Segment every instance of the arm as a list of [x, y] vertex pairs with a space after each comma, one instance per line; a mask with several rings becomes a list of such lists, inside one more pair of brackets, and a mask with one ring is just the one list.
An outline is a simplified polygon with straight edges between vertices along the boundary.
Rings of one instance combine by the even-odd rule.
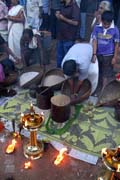
[[41, 63], [45, 62], [44, 61], [44, 58], [43, 49], [40, 37], [39, 35], [35, 35], [37, 39], [37, 45], [39, 49], [41, 58]]
[[56, 16], [58, 19], [63, 21], [74, 26], [78, 26], [79, 22], [78, 21], [67, 18], [61, 14], [60, 13], [56, 13]]
[[114, 50], [114, 56], [112, 60], [112, 63], [113, 65], [116, 64], [118, 55], [119, 47], [119, 38], [120, 34], [118, 28], [117, 27], [115, 28], [116, 32], [114, 38], [114, 47], [115, 45]]
[[80, 17], [80, 10], [76, 3], [73, 3], [71, 13], [70, 17], [69, 15], [68, 17], [63, 15], [60, 11], [56, 12], [56, 16], [58, 19], [67, 23], [74, 26], [78, 26], [79, 25]]
[[10, 54], [16, 61], [17, 62], [20, 60], [18, 58], [7, 45], [8, 44], [4, 44], [4, 49], [7, 54], [7, 58]]
[[24, 48], [24, 41], [23, 36], [20, 41], [20, 45], [21, 57], [21, 62], [23, 63], [23, 67], [26, 67], [25, 55]]
[[93, 39], [92, 43], [93, 49], [93, 53], [92, 62], [95, 63], [96, 61], [96, 59], [97, 55], [96, 57], [97, 45], [97, 40], [95, 39]]
[[21, 11], [15, 16], [9, 16], [8, 14], [8, 20], [15, 22], [23, 22], [23, 24], [25, 20], [24, 13], [25, 12]]
[[73, 93], [78, 93], [80, 89], [83, 82], [82, 80], [78, 80], [77, 87], [76, 85], [75, 92]]
[[74, 94], [74, 83], [73, 79], [69, 79], [68, 82], [70, 86], [71, 94]]
[[116, 64], [118, 55], [119, 43], [117, 42], [115, 42], [115, 45], [114, 56], [112, 60], [112, 63], [113, 65]]

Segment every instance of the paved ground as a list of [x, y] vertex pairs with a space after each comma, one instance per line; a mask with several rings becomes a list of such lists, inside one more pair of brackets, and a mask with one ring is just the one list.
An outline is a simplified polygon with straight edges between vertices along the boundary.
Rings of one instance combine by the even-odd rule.
[[[45, 147], [45, 152], [43, 153], [43, 157], [37, 160], [32, 161], [32, 165], [31, 169], [26, 170], [25, 168], [24, 170], [24, 162], [29, 160], [24, 157], [23, 152], [23, 148], [24, 144], [29, 140], [26, 138], [21, 139], [23, 140], [17, 140], [17, 143], [15, 152], [11, 155], [5, 154], [5, 150], [7, 145], [10, 141], [12, 137], [10, 133], [4, 131], [0, 133], [0, 155], [1, 153], [0, 160], [1, 164], [0, 169], [0, 180], [5, 180], [8, 178], [12, 177], [16, 180], [89, 180], [95, 180], [101, 170], [102, 163], [100, 159], [96, 166], [92, 165], [89, 164], [82, 161], [71, 158], [66, 155], [64, 159], [61, 163], [60, 165], [56, 166], [54, 165], [54, 161], [58, 153], [50, 144], [46, 144]], [[4, 138], [4, 142], [1, 142], [2, 137], [6, 134]]]

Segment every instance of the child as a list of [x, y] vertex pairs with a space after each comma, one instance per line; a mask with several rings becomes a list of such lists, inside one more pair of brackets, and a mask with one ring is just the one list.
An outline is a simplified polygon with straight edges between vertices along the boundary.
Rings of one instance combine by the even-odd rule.
[[[22, 58], [23, 64], [25, 67], [28, 66], [38, 63], [38, 64], [42, 64], [40, 63], [43, 62], [42, 55], [42, 47], [39, 35], [38, 34], [34, 34], [33, 30], [29, 28], [25, 28], [27, 29], [24, 29], [20, 43], [21, 51]], [[35, 33], [37, 33], [36, 31]]]
[[113, 17], [113, 13], [110, 11], [107, 11], [103, 12], [100, 25], [96, 25], [94, 29], [92, 34], [93, 42], [93, 57], [92, 61], [94, 62], [96, 61], [96, 57], [98, 58], [99, 66], [99, 75], [101, 79], [102, 77], [102, 88], [103, 88], [114, 74], [113, 67], [115, 63], [116, 65], [117, 59], [118, 50], [119, 44], [119, 32], [118, 28], [114, 26]]

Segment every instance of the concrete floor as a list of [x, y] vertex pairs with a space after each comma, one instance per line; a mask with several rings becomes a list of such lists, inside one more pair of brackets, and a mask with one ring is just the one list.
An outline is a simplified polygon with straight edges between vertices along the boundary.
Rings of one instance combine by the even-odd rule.
[[[4, 131], [0, 132], [0, 163], [0, 180], [5, 180], [11, 178], [15, 180], [89, 180], [96, 180], [99, 173], [100, 175], [101, 167], [102, 166], [103, 166], [101, 159], [100, 158], [96, 166], [94, 165], [89, 164], [79, 160], [77, 160], [66, 155], [64, 156], [64, 160], [58, 166], [54, 165], [54, 161], [58, 153], [50, 144], [45, 144], [45, 150], [41, 159], [31, 161], [32, 165], [31, 169], [24, 169], [24, 163], [29, 160], [25, 158], [23, 152], [23, 147], [26, 143], [29, 140], [23, 136], [21, 140], [20, 139], [16, 139], [17, 141], [16, 148], [13, 154], [7, 154], [6, 155], [5, 150], [7, 146], [13, 137], [12, 136], [8, 131]], [[2, 142], [2, 139], [4, 139], [4, 142]]]

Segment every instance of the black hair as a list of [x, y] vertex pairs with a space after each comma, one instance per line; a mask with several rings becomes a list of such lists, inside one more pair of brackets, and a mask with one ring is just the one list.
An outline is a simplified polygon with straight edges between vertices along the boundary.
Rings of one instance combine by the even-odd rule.
[[26, 29], [25, 28], [23, 32], [23, 36], [26, 34], [28, 34], [31, 40], [33, 36], [33, 32], [32, 29], [28, 28], [27, 28]]
[[104, 11], [101, 17], [101, 19], [104, 23], [104, 21], [110, 23], [111, 23], [114, 18], [113, 12], [111, 11]]
[[74, 74], [76, 71], [76, 64], [75, 60], [69, 60], [65, 62], [64, 61], [63, 68], [63, 73], [66, 75], [70, 76], [74, 75]]

